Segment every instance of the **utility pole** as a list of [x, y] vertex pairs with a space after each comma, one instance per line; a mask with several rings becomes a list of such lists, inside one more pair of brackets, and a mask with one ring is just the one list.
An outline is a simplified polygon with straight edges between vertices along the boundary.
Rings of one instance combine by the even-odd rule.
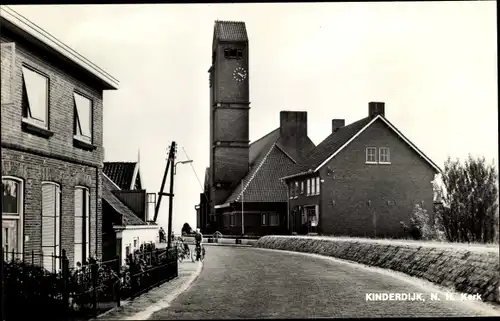
[[170, 173], [170, 183], [169, 204], [169, 220], [168, 227], [169, 225], [168, 233], [168, 237], [167, 248], [171, 248], [172, 225], [173, 204], [174, 190], [174, 184], [175, 164], [174, 165], [175, 157], [175, 153], [177, 149], [176, 147], [176, 143], [172, 141], [173, 151], [174, 151], [171, 158], [169, 160], [171, 163], [172, 167]]

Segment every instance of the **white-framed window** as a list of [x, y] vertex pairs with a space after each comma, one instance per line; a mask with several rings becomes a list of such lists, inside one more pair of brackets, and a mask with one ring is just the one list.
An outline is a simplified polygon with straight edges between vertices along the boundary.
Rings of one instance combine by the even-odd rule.
[[61, 203], [60, 200], [61, 192], [60, 187], [57, 183], [51, 182], [42, 182], [42, 223], [41, 221], [42, 240], [43, 267], [50, 271], [56, 271], [61, 268], [60, 263], [61, 248], [60, 247], [61, 224], [60, 207]]
[[389, 164], [390, 162], [390, 149], [386, 147], [382, 147], [380, 148], [379, 149], [379, 163]]
[[316, 185], [316, 195], [319, 195], [320, 193], [320, 177], [316, 177], [315, 179]]
[[24, 89], [26, 97], [25, 104], [23, 110], [23, 118], [34, 124], [47, 129], [48, 127], [49, 103], [49, 78], [41, 73], [23, 65], [22, 70]]
[[90, 194], [88, 188], [76, 186], [74, 193], [74, 261], [75, 265], [79, 262], [83, 264], [90, 256]]
[[75, 108], [74, 109], [74, 133], [77, 138], [88, 143], [92, 143], [92, 101], [88, 98], [80, 94], [75, 92], [74, 95]]
[[261, 225], [265, 226], [266, 224], [267, 226], [267, 219], [266, 215], [267, 217], [266, 213], [262, 213], [261, 216]]
[[306, 186], [307, 184], [307, 189], [306, 194], [308, 197], [311, 193], [311, 184], [310, 179], [307, 179], [306, 183], [307, 182]]
[[294, 183], [292, 183], [294, 182], [290, 183], [290, 189], [289, 187], [290, 193], [290, 199], [293, 199], [294, 197]]
[[311, 195], [316, 195], [316, 191], [315, 189], [316, 185], [315, 182], [315, 178], [312, 178], [311, 181]]
[[24, 197], [23, 180], [15, 177], [5, 176], [2, 179], [2, 247], [8, 259], [12, 259], [12, 252], [14, 252], [14, 257], [18, 257], [23, 250], [23, 219]]
[[271, 213], [269, 216], [269, 225], [272, 226], [279, 226], [279, 215], [276, 213]]
[[367, 147], [366, 150], [366, 163], [377, 163], [376, 152], [376, 147]]
[[300, 193], [303, 194], [304, 194], [304, 181], [301, 181], [300, 184], [301, 188], [300, 189]]
[[297, 180], [294, 184], [294, 194], [295, 198], [297, 198], [299, 193], [299, 183]]

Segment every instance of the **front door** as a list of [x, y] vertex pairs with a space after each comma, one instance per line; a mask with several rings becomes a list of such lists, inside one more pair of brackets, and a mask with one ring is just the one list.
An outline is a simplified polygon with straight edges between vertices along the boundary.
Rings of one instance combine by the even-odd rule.
[[2, 240], [2, 248], [6, 256], [8, 253], [8, 261], [12, 256], [12, 252], [18, 252], [18, 239], [17, 220], [13, 220], [4, 219], [2, 222], [3, 235]]

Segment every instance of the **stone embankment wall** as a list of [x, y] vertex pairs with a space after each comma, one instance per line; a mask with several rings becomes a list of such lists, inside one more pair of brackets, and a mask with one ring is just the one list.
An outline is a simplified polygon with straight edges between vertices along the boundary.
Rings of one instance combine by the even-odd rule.
[[255, 245], [257, 247], [319, 254], [401, 272], [430, 281], [436, 284], [450, 288], [460, 292], [472, 294], [481, 294], [484, 301], [499, 303], [499, 247], [457, 245], [445, 243], [434, 243], [357, 239], [325, 237], [275, 236], [266, 236], [259, 239]]

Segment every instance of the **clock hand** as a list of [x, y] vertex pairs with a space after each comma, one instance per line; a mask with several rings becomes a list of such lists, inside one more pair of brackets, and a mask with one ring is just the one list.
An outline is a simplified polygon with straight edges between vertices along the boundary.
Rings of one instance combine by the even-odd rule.
[[244, 75], [240, 73], [238, 73], [239, 76], [244, 77]]

